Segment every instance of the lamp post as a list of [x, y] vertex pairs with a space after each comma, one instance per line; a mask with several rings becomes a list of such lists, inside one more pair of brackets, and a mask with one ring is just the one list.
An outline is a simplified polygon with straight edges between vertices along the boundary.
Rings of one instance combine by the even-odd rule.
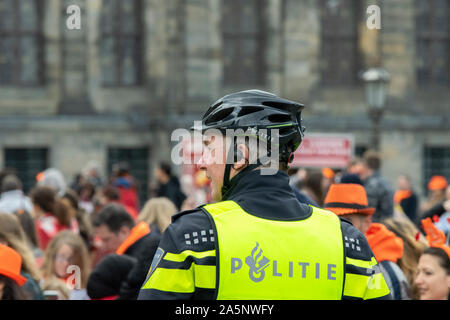
[[378, 151], [379, 151], [380, 125], [379, 125], [385, 108], [386, 92], [386, 86], [390, 79], [390, 75], [385, 69], [379, 68], [370, 68], [362, 73], [361, 77], [365, 83], [366, 100], [369, 110], [368, 110], [372, 125], [371, 147]]

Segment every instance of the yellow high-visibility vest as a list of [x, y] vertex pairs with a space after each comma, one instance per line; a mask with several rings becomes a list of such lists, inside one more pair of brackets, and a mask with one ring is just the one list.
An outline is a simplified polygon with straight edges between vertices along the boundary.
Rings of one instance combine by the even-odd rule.
[[284, 299], [341, 299], [343, 292], [345, 255], [339, 218], [331, 212], [314, 207], [311, 216], [303, 220], [295, 221], [278, 221], [265, 219], [246, 213], [235, 201], [225, 201], [203, 206], [204, 210], [209, 214], [214, 222], [218, 246], [216, 254], [218, 258], [216, 287], [218, 291], [217, 296], [218, 300], [236, 299], [240, 300], [251, 299]]

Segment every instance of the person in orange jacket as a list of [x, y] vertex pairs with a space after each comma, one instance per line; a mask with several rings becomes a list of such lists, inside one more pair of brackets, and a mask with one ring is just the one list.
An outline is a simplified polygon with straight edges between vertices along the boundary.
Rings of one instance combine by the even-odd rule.
[[418, 208], [419, 201], [417, 196], [413, 189], [411, 184], [411, 180], [409, 176], [403, 174], [398, 176], [397, 181], [398, 188], [394, 195], [394, 206], [404, 212], [409, 219], [414, 223], [416, 223]]
[[365, 235], [379, 265], [393, 298], [397, 300], [407, 300], [411, 299], [410, 285], [407, 280], [403, 272], [396, 263], [398, 259], [402, 257], [403, 253], [403, 240], [387, 229], [383, 224], [371, 222], [371, 218], [376, 209], [368, 206], [367, 194], [363, 186], [358, 184], [352, 184], [342, 183], [331, 185], [324, 202], [324, 208], [333, 212], [350, 222]]
[[124, 207], [118, 204], [113, 203], [105, 206], [95, 218], [94, 222], [95, 232], [96, 236], [100, 239], [103, 247], [108, 253], [114, 253], [118, 255], [127, 255], [135, 258], [139, 261], [130, 271], [127, 279], [124, 283], [120, 293], [120, 299], [136, 299], [140, 288], [145, 279], [154, 255], [156, 251], [161, 237], [160, 233], [152, 232], [148, 224], [142, 221], [137, 223], [134, 220], [127, 212]]

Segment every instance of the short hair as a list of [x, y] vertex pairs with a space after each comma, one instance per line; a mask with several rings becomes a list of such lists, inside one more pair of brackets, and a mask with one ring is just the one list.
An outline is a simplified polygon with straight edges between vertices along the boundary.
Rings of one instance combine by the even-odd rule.
[[364, 159], [364, 161], [369, 168], [373, 170], [377, 170], [380, 169], [381, 165], [381, 156], [379, 152], [373, 150], [369, 150], [365, 152], [363, 157]]
[[159, 167], [166, 175], [170, 177], [172, 173], [171, 167], [170, 164], [169, 164], [165, 162], [161, 162], [159, 165]]
[[[290, 168], [287, 160], [283, 159], [280, 154], [278, 149], [278, 158], [277, 160], [273, 154], [270, 158], [270, 146], [266, 145], [266, 143], [261, 143], [261, 140], [255, 137], [251, 136], [241, 136], [237, 137], [233, 137], [236, 139], [234, 143], [236, 147], [240, 144], [245, 144], [249, 152], [249, 162], [253, 163], [259, 160], [261, 160], [260, 156], [268, 156], [270, 160], [267, 164], [261, 164], [261, 168], [273, 168], [273, 161], [278, 160], [278, 170], [287, 173]], [[235, 158], [237, 152], [235, 149]]]
[[358, 184], [364, 186], [364, 185], [359, 175], [355, 174], [354, 174], [347, 173], [343, 174], [340, 180], [340, 183], [345, 183]]
[[102, 192], [105, 197], [109, 200], [111, 201], [115, 201], [120, 200], [120, 193], [118, 189], [114, 187], [110, 186], [106, 186], [103, 190]]
[[93, 223], [95, 227], [99, 227], [102, 225], [106, 225], [110, 231], [114, 233], [118, 233], [123, 226], [129, 227], [130, 229], [134, 227], [135, 223], [133, 219], [123, 206], [119, 204], [112, 203], [105, 206], [98, 214], [95, 218]]
[[14, 190], [21, 190], [22, 188], [22, 184], [18, 177], [17, 176], [12, 174], [7, 174], [3, 179], [1, 185], [1, 193]]

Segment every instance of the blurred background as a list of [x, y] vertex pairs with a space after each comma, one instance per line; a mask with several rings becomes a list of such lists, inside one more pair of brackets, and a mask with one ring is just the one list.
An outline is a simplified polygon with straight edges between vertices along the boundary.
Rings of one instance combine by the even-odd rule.
[[[175, 128], [188, 128], [217, 98], [234, 91], [257, 88], [306, 104], [304, 119], [308, 135], [320, 134], [324, 137], [344, 135], [351, 156], [358, 156], [368, 149], [378, 148], [382, 155], [382, 172], [395, 185], [398, 174], [409, 174], [418, 194], [425, 194], [430, 177], [437, 174], [450, 178], [450, 0], [244, 0], [0, 0], [0, 169], [15, 169], [27, 193], [35, 183], [37, 174], [50, 167], [58, 168], [70, 182], [82, 171], [96, 168], [100, 176], [108, 177], [118, 163], [126, 162], [139, 187], [141, 203], [147, 199], [155, 179], [153, 170], [160, 161], [169, 161], [172, 145], [170, 134]], [[374, 105], [365, 94], [367, 86], [360, 73], [370, 68], [381, 68], [389, 74], [389, 80], [381, 89], [386, 93], [382, 105]], [[66, 25], [68, 5], [78, 5], [81, 10], [81, 29], [69, 30]], [[375, 3], [381, 10], [381, 29], [368, 29], [366, 8]], [[319, 164], [337, 170], [349, 164], [330, 162]], [[182, 172], [183, 168], [174, 167], [175, 172]]]

